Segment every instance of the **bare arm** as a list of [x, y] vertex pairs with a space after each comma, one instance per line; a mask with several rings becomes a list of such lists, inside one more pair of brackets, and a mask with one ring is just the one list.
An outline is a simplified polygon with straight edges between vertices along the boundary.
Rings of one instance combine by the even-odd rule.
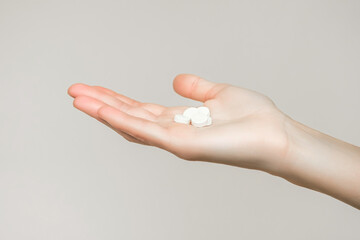
[[159, 147], [170, 152], [183, 159], [194, 161], [205, 161], [225, 164], [264, 171], [283, 178], [295, 184], [327, 194], [360, 209], [360, 148], [338, 140], [298, 123], [279, 110], [269, 98], [259, 93], [246, 89], [222, 83], [216, 83], [205, 80], [197, 76], [188, 74], [180, 74], [174, 80], [174, 90], [180, 95], [200, 102], [210, 109], [213, 121], [212, 125], [202, 128], [196, 128], [192, 126], [174, 122], [173, 115], [182, 113], [188, 106], [172, 107], [166, 107], [158, 104], [142, 103], [103, 87], [80, 84], [73, 84], [67, 92], [74, 98], [74, 106], [94, 118], [107, 125], [126, 139], [131, 142]]
[[283, 177], [289, 181], [301, 186], [315, 190], [324, 193], [340, 200], [360, 209], [360, 148], [344, 142], [322, 133], [303, 125], [293, 120], [289, 120], [286, 127], [290, 141], [288, 152], [286, 159], [287, 163], [284, 172], [281, 177]]

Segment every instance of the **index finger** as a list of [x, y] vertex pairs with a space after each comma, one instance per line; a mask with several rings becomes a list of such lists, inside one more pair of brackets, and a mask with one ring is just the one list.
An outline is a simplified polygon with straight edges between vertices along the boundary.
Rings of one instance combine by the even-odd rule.
[[167, 145], [168, 141], [168, 135], [166, 129], [162, 127], [156, 123], [145, 119], [136, 117], [128, 114], [110, 106], [104, 106], [99, 109], [97, 113], [99, 117], [109, 123], [113, 127], [134, 137], [150, 145], [159, 147], [165, 149]]

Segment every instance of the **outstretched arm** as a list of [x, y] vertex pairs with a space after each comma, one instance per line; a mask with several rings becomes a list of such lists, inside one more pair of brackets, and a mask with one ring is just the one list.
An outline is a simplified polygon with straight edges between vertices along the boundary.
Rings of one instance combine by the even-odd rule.
[[286, 128], [289, 138], [289, 147], [286, 159], [288, 163], [284, 173], [282, 177], [295, 184], [321, 192], [334, 197], [355, 207], [360, 209], [360, 148], [344, 142], [310, 128], [289, 118]]
[[94, 118], [105, 124], [131, 142], [159, 147], [187, 160], [213, 162], [260, 170], [279, 176], [295, 184], [327, 194], [360, 209], [360, 148], [333, 138], [303, 125], [297, 122], [281, 112], [269, 98], [259, 93], [246, 89], [222, 83], [214, 83], [191, 74], [180, 74], [174, 80], [173, 85], [176, 92], [182, 96], [201, 102], [210, 109], [213, 122], [210, 126], [199, 128], [174, 122], [173, 118], [175, 114], [180, 114], [189, 106], [171, 107], [165, 107], [157, 104], [143, 103], [102, 87], [82, 84], [73, 84], [67, 92], [74, 98], [74, 106]]

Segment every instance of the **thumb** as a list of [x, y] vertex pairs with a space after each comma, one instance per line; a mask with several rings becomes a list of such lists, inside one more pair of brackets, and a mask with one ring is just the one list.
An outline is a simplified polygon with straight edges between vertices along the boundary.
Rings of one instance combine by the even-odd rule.
[[210, 99], [215, 98], [216, 94], [226, 86], [226, 84], [215, 83], [206, 80], [198, 76], [190, 74], [180, 74], [175, 77], [173, 83], [173, 87], [176, 93], [184, 97], [199, 101], [204, 102]]

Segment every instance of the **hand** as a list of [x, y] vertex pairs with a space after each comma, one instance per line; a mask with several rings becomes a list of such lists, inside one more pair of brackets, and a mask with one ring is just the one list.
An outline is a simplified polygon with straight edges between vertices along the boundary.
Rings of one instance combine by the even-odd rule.
[[90, 86], [83, 84], [73, 84], [68, 91], [69, 95], [75, 98], [73, 103], [75, 107], [105, 124], [131, 142], [159, 147], [170, 152], [183, 159], [214, 162], [267, 171], [274, 174], [282, 168], [284, 157], [287, 153], [288, 143], [287, 135], [283, 125], [287, 118], [274, 104], [269, 98], [256, 92], [227, 84], [210, 82], [194, 75], [180, 74], [174, 79], [173, 86], [175, 91], [184, 97], [199, 101], [210, 109], [213, 121], [212, 125], [201, 128], [174, 122], [174, 114], [180, 114], [189, 106], [167, 107], [155, 104], [140, 102], [105, 88], [97, 86]]
[[176, 92], [185, 97], [201, 102], [210, 109], [213, 121], [212, 125], [201, 128], [174, 122], [174, 115], [182, 113], [189, 106], [169, 107], [148, 103], [142, 103], [103, 87], [80, 84], [74, 84], [69, 88], [68, 93], [75, 98], [74, 103], [75, 107], [105, 124], [131, 142], [159, 147], [168, 151], [183, 159], [213, 162], [261, 170], [281, 177], [295, 184], [327, 194], [360, 209], [360, 148], [344, 142], [310, 128], [295, 121], [281, 112], [268, 97], [253, 91], [226, 84], [207, 81], [195, 75], [181, 74], [174, 79], [173, 85]]

